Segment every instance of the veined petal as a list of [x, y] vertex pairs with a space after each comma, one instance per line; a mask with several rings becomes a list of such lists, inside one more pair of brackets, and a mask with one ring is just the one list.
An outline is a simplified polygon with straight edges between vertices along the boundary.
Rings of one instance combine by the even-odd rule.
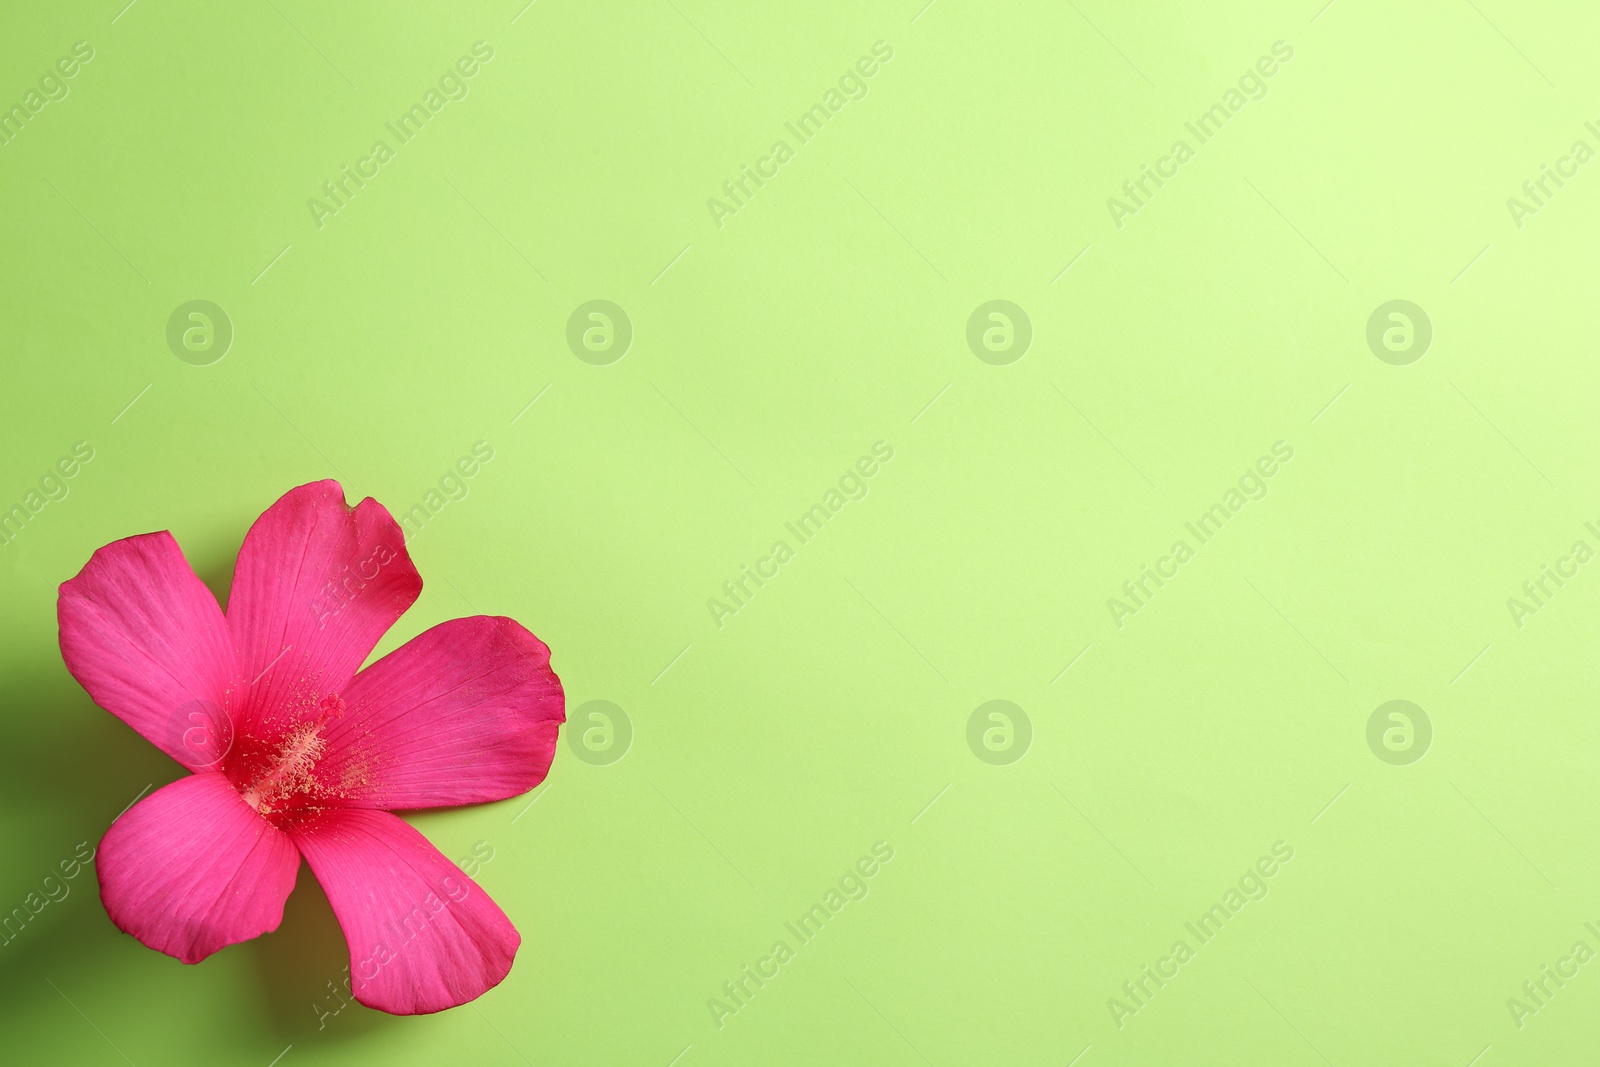
[[278, 928], [299, 867], [299, 856], [290, 838], [251, 809], [221, 773], [205, 771], [175, 781], [137, 803], [110, 826], [95, 858], [104, 906], [113, 923], [146, 945], [192, 965], [224, 947]]
[[236, 715], [242, 732], [255, 737], [273, 737], [316, 715], [319, 701], [343, 690], [382, 636], [421, 593], [422, 582], [406, 552], [402, 532], [387, 510], [370, 497], [351, 509], [338, 482], [327, 480], [294, 488], [271, 506], [253, 525], [241, 546], [226, 617], [246, 685]]
[[507, 917], [477, 884], [441, 854], [420, 833], [393, 814], [377, 810], [333, 809], [297, 824], [289, 831], [321, 884], [345, 934], [350, 951], [352, 992], [363, 1005], [396, 1014], [426, 1014], [467, 1003], [499, 983], [510, 970], [521, 938]]
[[229, 711], [229, 689], [238, 673], [231, 638], [216, 599], [191, 569], [171, 533], [164, 531], [119, 540], [97, 550], [78, 575], [61, 585], [58, 602], [59, 640], [65, 665], [98, 705], [115, 715], [184, 766], [194, 771], [214, 765], [225, 753], [233, 735]]
[[562, 684], [550, 667], [549, 647], [509, 617], [476, 616], [448, 621], [428, 630], [361, 672], [345, 691], [345, 711], [323, 729], [326, 747], [318, 772], [346, 804], [390, 810], [470, 804], [498, 800], [527, 792], [545, 779], [565, 717]]

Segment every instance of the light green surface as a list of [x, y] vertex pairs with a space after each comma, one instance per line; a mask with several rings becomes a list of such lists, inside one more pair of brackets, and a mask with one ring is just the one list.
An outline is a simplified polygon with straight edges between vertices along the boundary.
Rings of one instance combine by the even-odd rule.
[[[94, 455], [1, 551], [0, 909], [19, 907], [134, 797], [178, 768], [90, 702], [59, 662], [54, 592], [103, 542], [169, 528], [219, 596], [248, 523], [287, 487], [329, 475], [401, 512], [421, 503], [480, 441], [494, 456], [409, 542], [427, 589], [379, 652], [458, 614], [508, 613], [550, 642], [579, 738], [588, 701], [613, 701], [633, 725], [624, 759], [583, 761], [565, 741], [539, 797], [412, 819], [452, 859], [493, 851], [477, 875], [525, 938], [510, 979], [471, 1006], [417, 1020], [351, 1008], [317, 1023], [347, 956], [329, 908], [305, 871], [280, 931], [187, 968], [115, 931], [85, 870], [0, 950], [0, 1040], [8, 1062], [302, 1065], [363, 1063], [710, 1064], [1573, 1064], [1593, 1059], [1600, 964], [1586, 964], [1519, 1019], [1506, 1003], [1574, 950], [1600, 951], [1596, 765], [1600, 563], [1561, 563], [1578, 540], [1600, 552], [1593, 316], [1600, 163], [1589, 162], [1520, 221], [1506, 201], [1583, 141], [1600, 150], [1596, 18], [1579, 4], [1237, 2], [1177, 13], [1100, 2], [759, 5], [690, 0], [392, 5], [109, 3], [11, 6], [0, 19], [0, 105], [17, 104], [81, 40], [94, 54], [0, 151], [0, 506], [20, 503], [79, 441]], [[224, 308], [234, 336], [221, 361], [193, 366], [168, 349], [168, 317], [194, 299]], [[1424, 308], [1434, 335], [1423, 359], [1398, 366], [1368, 348], [1368, 317], [1392, 299]], [[620, 362], [568, 349], [568, 316], [591, 299], [625, 308], [634, 336]], [[968, 316], [991, 299], [1024, 308], [1033, 338], [1020, 361], [968, 349]], [[881, 841], [894, 854], [808, 943], [786, 929]], [[385, 130], [478, 43], [493, 53], [407, 144]], [[1368, 720], [1391, 699], [1423, 708], [1433, 735], [1420, 762], [1392, 754]], [[806, 143], [786, 129], [879, 43], [892, 54]], [[787, 531], [879, 441], [891, 454], [808, 542]], [[1186, 129], [1274, 49], [1293, 53], [1205, 143]], [[392, 153], [336, 213], [316, 219], [307, 201], [384, 139]], [[782, 940], [792, 957], [730, 1017], [707, 1003]], [[1241, 881], [1255, 895], [1206, 943], [1186, 928]], [[1129, 215], [1107, 205], [1146, 164], [1178, 170]], [[1032, 735], [1014, 763], [985, 748], [1031, 732], [975, 709], [996, 699], [1024, 708]], [[745, 167], [777, 171], [733, 213], [707, 205]], [[1548, 565], [1575, 572], [1520, 619], [1507, 603]], [[728, 615], [707, 605], [748, 567], [777, 571]], [[1135, 1001], [1123, 989], [1182, 942], [1182, 968]], [[1217, 503], [1240, 505], [1205, 543], [1185, 527]]]

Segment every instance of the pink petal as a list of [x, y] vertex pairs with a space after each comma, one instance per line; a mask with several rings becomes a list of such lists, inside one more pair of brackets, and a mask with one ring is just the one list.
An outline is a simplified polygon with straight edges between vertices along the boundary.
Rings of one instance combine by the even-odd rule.
[[558, 731], [564, 720], [564, 696], [559, 680], [549, 666], [549, 648], [519, 623], [504, 617], [478, 616], [453, 620], [433, 627], [361, 672], [345, 691], [345, 711], [322, 730], [328, 746], [317, 770], [343, 804], [387, 810], [458, 805], [499, 800], [526, 792], [544, 780], [554, 754]]
[[402, 532], [386, 508], [369, 498], [350, 509], [337, 481], [327, 480], [291, 489], [254, 523], [240, 549], [227, 615], [243, 678], [249, 682], [237, 715], [241, 733], [256, 737], [271, 737], [313, 716], [319, 700], [342, 691], [384, 634], [419, 595], [422, 583], [406, 552]]
[[297, 824], [290, 831], [323, 888], [345, 934], [351, 954], [352, 992], [362, 1004], [395, 1014], [426, 1014], [467, 1003], [499, 983], [510, 970], [521, 938], [507, 917], [479, 886], [436, 850], [420, 833], [393, 814], [376, 810], [332, 809]]
[[164, 531], [119, 540], [97, 550], [78, 575], [61, 585], [57, 607], [63, 662], [96, 703], [127, 723], [153, 744], [193, 771], [219, 761], [233, 735], [226, 707], [237, 670], [231, 639], [216, 599], [193, 572], [171, 534]]
[[255, 813], [220, 772], [199, 772], [169, 784], [132, 807], [115, 822], [103, 838], [96, 859], [102, 901], [114, 924], [146, 945], [192, 965], [221, 948], [276, 929], [299, 868], [299, 856], [290, 838]]

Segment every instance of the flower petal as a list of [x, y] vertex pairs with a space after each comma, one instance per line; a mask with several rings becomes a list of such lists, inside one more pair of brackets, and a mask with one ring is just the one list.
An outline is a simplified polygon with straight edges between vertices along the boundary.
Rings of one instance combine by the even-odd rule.
[[276, 929], [299, 868], [299, 856], [290, 838], [251, 809], [221, 773], [207, 771], [193, 774], [161, 788], [120, 816], [103, 837], [96, 859], [102, 901], [114, 924], [146, 945], [192, 965], [221, 948]]
[[171, 533], [163, 531], [119, 540], [98, 549], [77, 576], [61, 584], [58, 602], [59, 635], [64, 664], [94, 700], [191, 771], [210, 766], [220, 759], [233, 735], [228, 714], [229, 688], [238, 674], [232, 642], [218, 602], [191, 569]]
[[420, 594], [422, 582], [406, 552], [402, 532], [387, 510], [370, 498], [350, 509], [338, 482], [327, 480], [291, 489], [254, 523], [241, 547], [226, 616], [247, 688], [237, 712], [241, 733], [269, 737], [308, 718], [319, 699], [343, 690], [383, 635]]
[[521, 940], [510, 920], [477, 884], [443, 856], [421, 834], [394, 814], [376, 810], [332, 809], [297, 824], [289, 831], [321, 884], [345, 934], [351, 954], [352, 993], [362, 1004], [395, 1014], [426, 1014], [467, 1003], [499, 983], [510, 969]]
[[346, 711], [323, 729], [327, 747], [317, 770], [347, 804], [388, 810], [470, 804], [504, 799], [526, 792], [544, 780], [554, 754], [558, 731], [565, 718], [563, 688], [549, 665], [549, 647], [509, 617], [474, 616], [438, 624], [361, 672], [345, 691]]

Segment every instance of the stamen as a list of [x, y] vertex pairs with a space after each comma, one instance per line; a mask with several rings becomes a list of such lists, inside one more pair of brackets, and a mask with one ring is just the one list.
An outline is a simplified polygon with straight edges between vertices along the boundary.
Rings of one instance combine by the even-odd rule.
[[337, 695], [330, 695], [319, 704], [324, 713], [317, 721], [301, 725], [283, 739], [271, 761], [270, 769], [241, 791], [243, 798], [252, 808], [264, 814], [270, 813], [278, 800], [295, 793], [318, 792], [319, 784], [312, 773], [316, 762], [326, 748], [326, 742], [320, 735], [321, 728], [330, 719], [343, 715], [344, 703]]

